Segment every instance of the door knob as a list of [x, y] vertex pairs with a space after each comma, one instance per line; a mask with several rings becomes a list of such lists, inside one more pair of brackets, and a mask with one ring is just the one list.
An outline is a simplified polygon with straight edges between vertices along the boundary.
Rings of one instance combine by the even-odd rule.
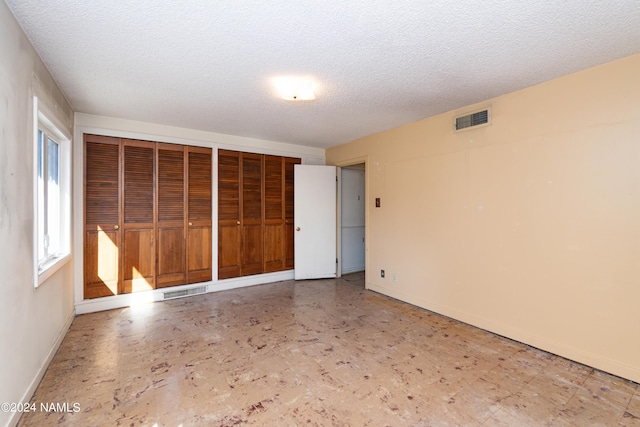
[[300, 231], [302, 229], [300, 227], [296, 227], [296, 231]]
[[240, 226], [241, 222], [239, 220], [236, 222], [238, 226], [239, 224]]
[[114, 225], [114, 227], [112, 227], [116, 230], [119, 229], [119, 225]]
[[193, 225], [192, 222], [189, 222], [188, 225], [191, 226]]

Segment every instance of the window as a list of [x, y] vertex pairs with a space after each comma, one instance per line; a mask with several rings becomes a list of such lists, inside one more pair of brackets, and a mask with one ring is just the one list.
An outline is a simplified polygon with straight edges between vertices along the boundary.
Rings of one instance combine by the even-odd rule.
[[37, 119], [35, 129], [35, 220], [35, 277], [34, 286], [38, 286], [59, 269], [70, 256], [70, 140], [51, 119], [46, 108], [38, 104], [38, 98], [34, 96], [34, 115]]

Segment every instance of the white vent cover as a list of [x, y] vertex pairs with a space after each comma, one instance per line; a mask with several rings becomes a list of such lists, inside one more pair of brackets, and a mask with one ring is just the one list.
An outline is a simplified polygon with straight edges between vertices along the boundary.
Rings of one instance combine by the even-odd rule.
[[181, 290], [177, 291], [167, 292], [164, 293], [164, 300], [182, 297], [194, 295], [204, 293], [206, 292], [206, 285], [201, 287]]
[[490, 106], [481, 110], [476, 111], [459, 116], [454, 117], [454, 130], [459, 131], [478, 127], [487, 126], [491, 124], [491, 111]]

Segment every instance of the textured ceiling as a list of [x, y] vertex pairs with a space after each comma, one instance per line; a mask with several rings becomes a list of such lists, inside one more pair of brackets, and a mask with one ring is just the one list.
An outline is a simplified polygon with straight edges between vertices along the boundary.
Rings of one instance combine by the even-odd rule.
[[[377, 1], [205, 0], [119, 0], [6, 0], [13, 13], [76, 111], [324, 148], [542, 82], [566, 74], [640, 52], [640, 2], [636, 0], [486, 0], [482, 1], [422, 0]], [[293, 103], [277, 98], [270, 82], [271, 77], [290, 74], [314, 77], [318, 84], [317, 101]]]

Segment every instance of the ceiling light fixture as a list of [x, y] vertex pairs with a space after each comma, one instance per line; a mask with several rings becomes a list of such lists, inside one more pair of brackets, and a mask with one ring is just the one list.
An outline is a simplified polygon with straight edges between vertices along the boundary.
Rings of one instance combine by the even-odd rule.
[[316, 85], [315, 85], [314, 81], [309, 78], [292, 76], [287, 76], [285, 77], [278, 77], [273, 79], [273, 83], [280, 97], [283, 99], [291, 101], [308, 101], [316, 99], [315, 94]]

